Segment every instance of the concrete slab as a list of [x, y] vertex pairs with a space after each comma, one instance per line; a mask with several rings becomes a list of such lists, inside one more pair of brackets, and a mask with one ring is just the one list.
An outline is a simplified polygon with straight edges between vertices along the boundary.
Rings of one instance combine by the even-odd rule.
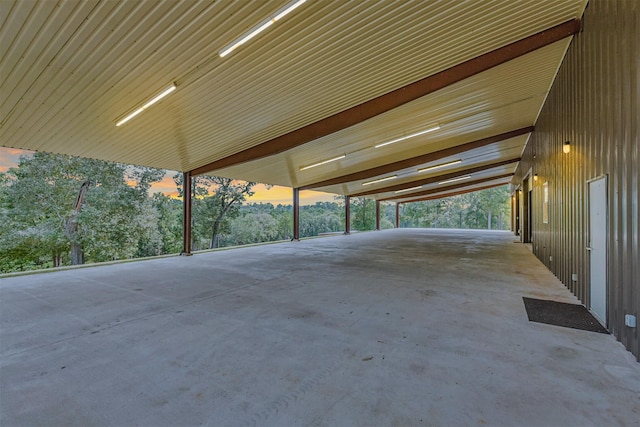
[[568, 426], [637, 425], [640, 418], [640, 365], [612, 336], [528, 322], [522, 296], [578, 302], [509, 232], [400, 229], [311, 240], [21, 277], [0, 279], [0, 425], [73, 426], [343, 426], [495, 425], [516, 426]]

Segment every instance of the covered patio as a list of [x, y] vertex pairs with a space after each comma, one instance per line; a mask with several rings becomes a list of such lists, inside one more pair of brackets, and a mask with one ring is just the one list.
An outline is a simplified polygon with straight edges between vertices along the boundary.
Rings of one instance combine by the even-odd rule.
[[640, 366], [614, 336], [529, 322], [522, 297], [580, 303], [524, 245], [515, 244], [511, 232], [396, 229], [203, 253], [188, 257], [173, 257], [7, 278], [0, 285], [1, 372], [0, 421], [2, 425], [128, 426], [257, 425], [290, 426], [355, 425], [582, 425], [634, 425], [640, 413]]

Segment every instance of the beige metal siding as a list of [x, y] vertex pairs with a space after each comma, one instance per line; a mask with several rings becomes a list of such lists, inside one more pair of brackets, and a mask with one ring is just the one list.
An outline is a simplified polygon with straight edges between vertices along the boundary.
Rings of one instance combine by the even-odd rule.
[[[570, 41], [568, 38], [496, 67], [373, 118], [288, 151], [280, 156], [269, 157], [219, 170], [214, 173], [222, 176], [239, 177], [255, 181], [281, 185], [303, 186], [341, 175], [417, 156], [482, 138], [532, 125], [536, 118]], [[425, 129], [436, 124], [442, 126], [439, 130], [378, 149], [372, 147], [376, 144], [394, 139], [405, 134]], [[492, 157], [491, 149], [479, 150], [468, 157], [484, 152], [489, 158], [502, 159], [518, 157], [527, 138], [521, 136], [514, 148], [517, 152], [504, 152]], [[346, 159], [321, 167], [300, 171], [299, 166], [313, 163], [333, 157], [339, 154], [347, 154]], [[341, 185], [321, 189], [328, 192], [351, 193], [359, 191], [360, 182], [348, 184], [344, 190]], [[473, 158], [464, 164], [470, 168], [473, 164]]]
[[[640, 99], [639, 91], [640, 3], [635, 0], [604, 1], [592, 0], [583, 18], [583, 32], [575, 37], [536, 124], [536, 131], [527, 145], [513, 183], [519, 185], [530, 168], [540, 177], [534, 186], [533, 235], [533, 251], [580, 300], [589, 306], [589, 255], [587, 251], [589, 226], [588, 209], [588, 181], [606, 175], [608, 179], [609, 222], [608, 227], [608, 328], [640, 361], [639, 329], [624, 326], [625, 313], [640, 317], [639, 230], [640, 214], [638, 209], [640, 170], [638, 122]], [[542, 224], [542, 210], [543, 184], [549, 181], [550, 211], [549, 224]], [[571, 153], [562, 154], [563, 141], [571, 141]], [[572, 273], [578, 274], [578, 282], [572, 282]]]
[[[540, 0], [426, 1], [310, 1], [229, 56], [221, 59], [217, 51], [285, 4], [286, 0], [256, 1], [167, 0], [159, 1], [112, 0], [108, 1], [88, 0], [49, 1], [1, 0], [0, 11], [0, 145], [69, 154], [187, 171], [272, 139], [443, 70], [581, 15], [586, 0]], [[177, 91], [124, 126], [116, 128], [114, 122], [172, 83], [177, 82]], [[540, 79], [548, 78], [543, 69], [560, 61], [561, 53], [550, 63], [540, 64]], [[287, 182], [278, 179], [264, 182], [297, 184], [284, 173]], [[422, 126], [421, 118], [412, 118], [410, 126]], [[535, 104], [539, 109], [543, 96]]]

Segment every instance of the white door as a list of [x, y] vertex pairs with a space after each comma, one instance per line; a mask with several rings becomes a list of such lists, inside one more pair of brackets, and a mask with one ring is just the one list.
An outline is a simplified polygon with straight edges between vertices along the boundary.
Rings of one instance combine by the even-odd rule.
[[590, 309], [606, 327], [607, 311], [607, 179], [604, 177], [593, 181], [589, 182], [589, 232], [590, 240], [588, 248], [590, 255]]

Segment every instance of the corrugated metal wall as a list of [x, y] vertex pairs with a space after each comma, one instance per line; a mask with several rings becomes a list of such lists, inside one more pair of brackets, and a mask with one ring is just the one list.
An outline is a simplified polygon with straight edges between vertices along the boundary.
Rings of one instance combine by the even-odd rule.
[[[533, 253], [589, 308], [589, 254], [587, 250], [589, 226], [588, 209], [588, 181], [601, 176], [608, 176], [608, 329], [640, 360], [639, 328], [625, 327], [624, 314], [633, 314], [640, 320], [639, 228], [640, 214], [638, 209], [640, 170], [638, 129], [640, 96], [640, 53], [640, 2], [636, 0], [591, 0], [583, 18], [583, 31], [574, 38], [536, 124], [536, 130], [527, 145], [513, 182], [521, 187], [530, 169], [539, 177], [533, 184]], [[543, 185], [547, 181], [549, 188], [549, 224], [543, 223]], [[563, 155], [562, 144], [570, 140], [572, 152]], [[572, 281], [572, 273], [577, 274], [577, 281]]]

